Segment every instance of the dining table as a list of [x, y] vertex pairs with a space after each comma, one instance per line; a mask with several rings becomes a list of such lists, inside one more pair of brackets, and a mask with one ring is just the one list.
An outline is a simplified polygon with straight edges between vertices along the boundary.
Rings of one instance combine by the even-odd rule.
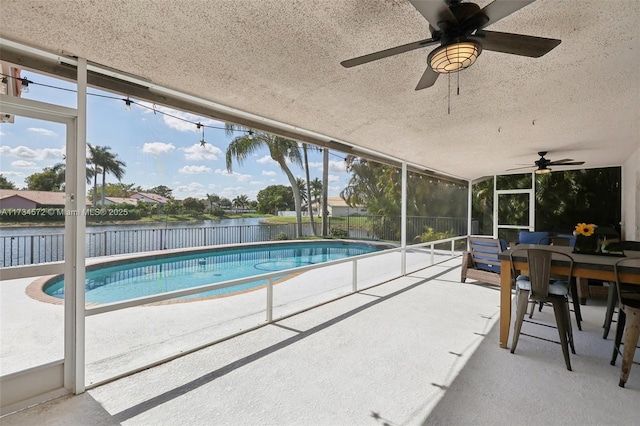
[[[507, 348], [511, 321], [512, 299], [512, 285], [513, 279], [512, 275], [511, 254], [514, 250], [529, 249], [539, 249], [556, 251], [567, 254], [573, 259], [573, 265], [572, 278], [583, 278], [614, 282], [616, 281], [614, 265], [617, 261], [623, 258], [633, 258], [618, 268], [621, 282], [640, 286], [640, 251], [625, 251], [624, 256], [617, 256], [601, 254], [593, 254], [573, 253], [573, 248], [565, 246], [547, 246], [520, 244], [500, 253], [499, 258], [501, 262], [500, 283], [500, 347]], [[552, 257], [551, 274], [568, 276], [570, 261], [563, 256]], [[513, 257], [514, 269], [524, 273], [528, 270], [526, 252], [519, 252]], [[573, 297], [578, 297], [574, 293]]]

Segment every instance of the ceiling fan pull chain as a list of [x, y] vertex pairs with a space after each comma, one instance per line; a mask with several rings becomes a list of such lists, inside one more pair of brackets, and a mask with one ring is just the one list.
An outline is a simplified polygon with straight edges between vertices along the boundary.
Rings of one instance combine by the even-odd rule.
[[460, 71], [458, 71], [457, 74], [457, 94], [459, 97], [460, 93]]
[[450, 115], [451, 107], [450, 109], [451, 103], [451, 85], [450, 78], [451, 74], [449, 72], [448, 77], [448, 115]]

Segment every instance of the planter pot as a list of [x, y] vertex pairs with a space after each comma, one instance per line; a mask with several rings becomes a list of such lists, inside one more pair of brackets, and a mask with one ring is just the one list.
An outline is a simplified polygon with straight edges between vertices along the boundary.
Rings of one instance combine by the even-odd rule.
[[578, 235], [576, 237], [576, 242], [574, 248], [574, 252], [578, 253], [582, 253], [589, 254], [597, 253], [599, 248], [599, 241], [598, 236], [594, 235], [590, 236]]

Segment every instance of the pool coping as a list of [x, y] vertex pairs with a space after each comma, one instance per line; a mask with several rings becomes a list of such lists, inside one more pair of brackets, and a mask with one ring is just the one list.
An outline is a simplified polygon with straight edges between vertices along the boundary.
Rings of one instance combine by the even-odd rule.
[[[183, 253], [193, 253], [217, 251], [226, 249], [293, 244], [311, 244], [321, 242], [354, 243], [375, 246], [386, 246], [390, 248], [395, 247], [392, 243], [362, 240], [328, 239], [314, 239], [312, 240], [289, 240], [235, 244], [230, 244], [174, 249], [167, 250], [160, 253], [156, 251], [150, 252], [130, 253], [98, 258], [87, 258], [85, 269], [90, 270], [102, 266], [110, 266], [131, 263], [135, 261], [152, 260], [165, 257], [169, 257]], [[45, 293], [44, 288], [51, 280], [64, 274], [40, 276], [26, 287], [25, 293], [34, 300], [57, 305], [64, 305], [64, 300]], [[147, 304], [140, 306], [158, 306], [179, 303], [186, 303], [221, 298], [259, 290], [265, 288], [267, 284], [264, 284], [235, 292], [202, 297], [185, 299], [173, 299]], [[278, 284], [300, 275], [301, 273], [291, 273], [282, 278], [273, 281], [273, 285]], [[85, 302], [86, 307], [103, 305], [103, 303], [91, 302]]]

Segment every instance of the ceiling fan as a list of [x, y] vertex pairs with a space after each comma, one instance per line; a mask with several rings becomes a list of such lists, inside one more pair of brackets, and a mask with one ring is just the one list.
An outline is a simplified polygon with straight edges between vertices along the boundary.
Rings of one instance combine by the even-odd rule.
[[585, 163], [584, 161], [575, 161], [572, 159], [565, 159], [553, 161], [545, 158], [546, 152], [538, 152], [538, 155], [540, 155], [540, 159], [534, 162], [535, 166], [529, 166], [507, 169], [509, 171], [524, 169], [532, 167], [538, 167], [535, 171], [536, 174], [544, 174], [552, 172], [548, 167], [549, 166], [574, 165], [581, 165]]
[[530, 57], [541, 57], [560, 44], [561, 40], [485, 30], [484, 28], [513, 13], [536, 0], [496, 0], [481, 9], [478, 5], [468, 2], [464, 3], [459, 0], [408, 0], [424, 17], [429, 23], [431, 38], [414, 42], [343, 61], [341, 65], [348, 68], [436, 44], [441, 44], [429, 54], [427, 60], [428, 66], [415, 89], [418, 90], [430, 87], [434, 84], [440, 74], [457, 72], [472, 65], [483, 50], [493, 51]]

